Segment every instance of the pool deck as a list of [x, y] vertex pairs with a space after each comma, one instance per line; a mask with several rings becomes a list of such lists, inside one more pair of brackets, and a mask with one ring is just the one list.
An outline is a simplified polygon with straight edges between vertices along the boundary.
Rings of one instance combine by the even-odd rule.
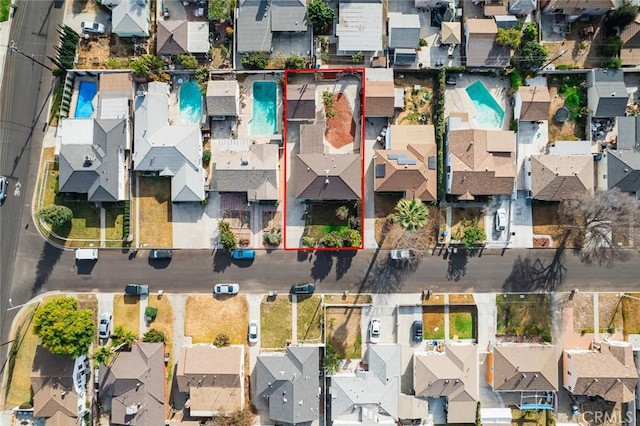
[[[69, 118], [76, 118], [75, 113], [78, 101], [79, 95], [79, 91], [80, 83], [84, 81], [91, 82], [95, 83], [97, 85], [98, 83], [96, 79], [91, 77], [85, 77], [81, 76], [74, 79], [74, 84], [69, 110]], [[96, 92], [96, 94], [92, 100], [93, 112], [91, 117], [80, 117], [83, 118], [96, 118], [98, 107], [97, 101], [99, 92]]]
[[507, 93], [510, 83], [506, 78], [478, 76], [474, 75], [463, 75], [456, 78], [456, 86], [447, 86], [445, 93], [445, 115], [448, 116], [454, 112], [468, 112], [470, 118], [473, 118], [477, 110], [466, 91], [467, 87], [476, 81], [481, 81], [493, 96], [504, 111], [504, 116], [502, 130], [509, 130], [510, 124], [512, 117], [512, 108], [508, 106], [508, 98]]
[[251, 120], [253, 112], [253, 82], [258, 81], [273, 81], [277, 84], [276, 91], [277, 112], [278, 116], [277, 119], [276, 134], [280, 134], [284, 131], [281, 127], [283, 112], [283, 93], [282, 88], [278, 82], [280, 75], [263, 74], [259, 75], [249, 75], [240, 83], [240, 113], [238, 119], [238, 139], [249, 139], [259, 143], [268, 143], [273, 139], [269, 136], [252, 136], [249, 131], [249, 124]]

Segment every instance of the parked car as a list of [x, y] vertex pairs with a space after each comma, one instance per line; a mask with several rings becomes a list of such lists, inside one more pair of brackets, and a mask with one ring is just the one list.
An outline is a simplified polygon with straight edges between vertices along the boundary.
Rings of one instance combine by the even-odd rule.
[[501, 208], [496, 211], [495, 222], [496, 231], [501, 232], [505, 230], [506, 228], [507, 223], [507, 219], [506, 210], [502, 208]]
[[214, 294], [219, 295], [232, 294], [230, 295], [239, 293], [239, 284], [233, 283], [223, 283], [219, 284], [214, 285]]
[[394, 260], [404, 260], [408, 259], [412, 257], [412, 253], [411, 250], [407, 249], [395, 249], [390, 251], [390, 258]]
[[98, 334], [100, 339], [108, 339], [111, 334], [111, 329], [112, 313], [104, 313], [100, 316], [100, 320], [98, 330]]
[[375, 318], [371, 320], [369, 332], [369, 337], [370, 343], [379, 343], [380, 339], [381, 327], [381, 323], [380, 319]]
[[315, 289], [315, 285], [312, 283], [297, 283], [299, 284], [294, 284], [291, 288], [291, 294], [302, 295], [310, 295], [314, 293]]
[[413, 322], [412, 327], [412, 341], [415, 343], [421, 343], [423, 340], [423, 322], [419, 320], [417, 320]]
[[8, 179], [4, 176], [0, 176], [0, 202], [5, 200], [7, 196], [8, 186]]
[[172, 250], [164, 249], [154, 249], [150, 251], [149, 255], [149, 259], [154, 260], [162, 260], [171, 259], [172, 257]]
[[81, 22], [81, 28], [83, 32], [90, 34], [102, 34], [106, 33], [106, 29], [105, 25], [97, 22], [87, 21], [83, 22]]
[[149, 285], [143, 284], [127, 284], [125, 288], [125, 294], [128, 295], [136, 295], [140, 296], [144, 295], [148, 295], [150, 289]]
[[251, 260], [255, 259], [255, 250], [249, 249], [235, 249], [232, 254], [232, 258], [235, 260]]
[[250, 344], [253, 344], [258, 342], [258, 323], [256, 320], [252, 320], [249, 324], [248, 333], [248, 340]]

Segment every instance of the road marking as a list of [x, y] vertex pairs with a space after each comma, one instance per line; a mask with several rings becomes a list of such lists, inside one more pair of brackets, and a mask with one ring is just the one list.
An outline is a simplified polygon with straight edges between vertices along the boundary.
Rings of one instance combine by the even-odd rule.
[[20, 182], [16, 182], [15, 186], [14, 195], [14, 196], [18, 197], [20, 196], [21, 184]]

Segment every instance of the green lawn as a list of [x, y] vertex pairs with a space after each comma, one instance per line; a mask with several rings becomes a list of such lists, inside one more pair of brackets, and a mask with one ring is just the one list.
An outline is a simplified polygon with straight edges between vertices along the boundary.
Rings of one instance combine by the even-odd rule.
[[449, 330], [450, 338], [456, 336], [460, 339], [474, 339], [474, 313], [472, 310], [463, 308], [462, 309], [451, 307], [449, 314]]
[[579, 118], [581, 109], [587, 106], [586, 91], [577, 86], [565, 84], [560, 87], [559, 92], [565, 99], [564, 104], [569, 110], [571, 113], [571, 119], [575, 120]]
[[16, 323], [20, 324], [11, 346], [9, 357], [7, 374], [9, 375], [8, 385], [5, 391], [5, 409], [10, 409], [21, 404], [31, 402], [31, 386], [30, 377], [36, 349], [40, 343], [40, 339], [33, 333], [33, 324], [32, 320], [36, 307], [35, 303], [27, 309], [22, 316], [16, 319]]
[[357, 216], [357, 211], [352, 203], [347, 204], [341, 203], [329, 203], [327, 204], [317, 205], [315, 204], [308, 207], [310, 214], [310, 224], [307, 225], [305, 235], [313, 238], [317, 240], [325, 235], [335, 231], [339, 232], [345, 229], [349, 229], [348, 220], [339, 220], [336, 216], [336, 209], [343, 205], [349, 207], [350, 212], [350, 216]]
[[261, 305], [261, 323], [260, 327], [261, 333], [261, 348], [285, 348], [286, 342], [291, 340], [292, 336], [292, 306], [289, 300], [288, 296], [277, 296], [274, 301], [265, 297]]
[[497, 314], [497, 330], [498, 334], [522, 337], [538, 337], [549, 343], [551, 340], [551, 316], [548, 295], [542, 294], [529, 294], [525, 295], [515, 294], [496, 294]]
[[314, 342], [320, 342], [321, 336], [322, 298], [319, 296], [311, 296], [313, 297], [306, 298], [297, 302], [297, 337], [299, 341]]
[[8, 21], [10, 13], [10, 8], [11, 0], [0, 0], [0, 22]]

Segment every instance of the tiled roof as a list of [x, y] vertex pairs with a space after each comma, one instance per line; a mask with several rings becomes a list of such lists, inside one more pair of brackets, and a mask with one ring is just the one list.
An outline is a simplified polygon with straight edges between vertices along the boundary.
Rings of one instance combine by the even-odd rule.
[[539, 200], [550, 201], [561, 201], [572, 196], [585, 192], [593, 194], [594, 190], [594, 161], [592, 155], [530, 155], [531, 167], [532, 197]]
[[493, 379], [492, 387], [496, 391], [554, 391], [558, 389], [558, 364], [559, 360], [557, 348], [553, 345], [537, 344], [517, 344], [501, 344], [494, 346], [492, 371]]
[[519, 88], [518, 93], [522, 102], [520, 113], [520, 120], [536, 121], [543, 120], [548, 120], [550, 111], [551, 101], [547, 86], [524, 86]]

